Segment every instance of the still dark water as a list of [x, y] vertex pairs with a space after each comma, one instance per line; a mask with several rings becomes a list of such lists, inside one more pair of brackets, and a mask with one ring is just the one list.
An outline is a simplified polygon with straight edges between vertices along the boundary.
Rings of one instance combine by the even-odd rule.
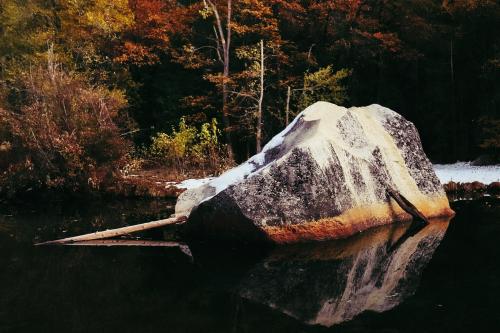
[[[172, 212], [172, 203], [163, 201], [63, 202], [40, 205], [0, 205], [0, 332], [345, 332], [500, 332], [500, 202], [492, 197], [453, 203], [458, 216], [451, 221], [434, 221], [422, 230], [406, 223], [374, 229], [347, 240], [306, 245], [271, 248], [256, 246], [241, 248], [224, 247], [216, 248], [207, 244], [188, 244], [190, 249], [175, 247], [93, 247], [55, 246], [33, 247], [34, 242], [166, 217]], [[165, 236], [161, 231], [142, 235], [142, 239], [155, 239], [155, 246]]]

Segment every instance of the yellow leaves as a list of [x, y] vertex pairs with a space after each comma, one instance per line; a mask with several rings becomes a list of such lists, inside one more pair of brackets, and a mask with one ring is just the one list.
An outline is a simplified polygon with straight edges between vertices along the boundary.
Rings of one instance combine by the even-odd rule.
[[[29, 62], [33, 52], [41, 51], [41, 49], [46, 49], [46, 41], [52, 38], [53, 32], [50, 26], [50, 19], [51, 13], [36, 1], [28, 0], [22, 2], [14, 0], [1, 0], [0, 5], [0, 63], [7, 59], [20, 58]], [[8, 66], [4, 64], [0, 64], [4, 71]], [[6, 70], [10, 72], [15, 72], [12, 67]]]
[[[49, 44], [53, 43], [59, 61], [69, 68], [74, 69], [79, 67], [91, 70], [100, 67], [106, 67], [112, 60], [109, 55], [116, 42], [117, 37], [134, 23], [134, 16], [129, 6], [128, 0], [73, 0], [57, 1], [31, 0], [2, 0], [0, 7], [0, 58], [0, 67], [7, 68], [9, 72], [4, 71], [2, 75], [16, 76], [15, 68], [27, 68], [35, 63], [45, 62], [45, 52]], [[5, 61], [10, 61], [13, 63], [6, 66]], [[106, 75], [105, 71], [100, 71], [101, 75]]]
[[238, 47], [235, 51], [237, 58], [244, 61], [245, 65], [245, 69], [239, 73], [234, 74], [234, 77], [237, 81], [242, 80], [251, 80], [256, 79], [260, 77], [261, 64], [260, 63], [260, 45], [247, 45]]
[[134, 20], [133, 14], [128, 5], [128, 0], [115, 0], [111, 1], [107, 0], [94, 0], [93, 4], [90, 6], [85, 14], [86, 20], [89, 25], [107, 33], [119, 32], [127, 28], [133, 24]]
[[260, 50], [258, 45], [245, 45], [236, 49], [235, 53], [238, 58], [244, 60], [246, 59], [251, 60], [259, 61], [260, 59]]
[[213, 11], [212, 9], [208, 7], [204, 7], [204, 8], [198, 11], [200, 15], [201, 15], [203, 19], [206, 19], [213, 15]]

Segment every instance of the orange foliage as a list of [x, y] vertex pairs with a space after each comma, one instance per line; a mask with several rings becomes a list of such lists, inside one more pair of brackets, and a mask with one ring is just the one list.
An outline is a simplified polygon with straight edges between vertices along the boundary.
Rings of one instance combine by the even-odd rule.
[[145, 0], [130, 0], [129, 4], [134, 16], [134, 22], [130, 28], [124, 32], [120, 46], [118, 48], [118, 55], [115, 56], [114, 61], [121, 63], [130, 63], [138, 65], [150, 65], [159, 62], [161, 54], [166, 52], [169, 46], [170, 40], [170, 36], [175, 33], [180, 33], [188, 30], [188, 26], [185, 24], [188, 13], [186, 8], [177, 5], [177, 1]]

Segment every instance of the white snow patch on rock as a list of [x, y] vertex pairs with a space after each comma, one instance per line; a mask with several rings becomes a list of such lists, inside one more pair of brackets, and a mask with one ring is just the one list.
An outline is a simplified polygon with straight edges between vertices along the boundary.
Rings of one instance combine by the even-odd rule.
[[447, 183], [451, 181], [455, 182], [468, 183], [477, 181], [487, 185], [491, 183], [500, 181], [500, 165], [482, 166], [475, 166], [468, 162], [458, 162], [453, 164], [435, 164], [434, 167], [435, 173], [443, 184]]

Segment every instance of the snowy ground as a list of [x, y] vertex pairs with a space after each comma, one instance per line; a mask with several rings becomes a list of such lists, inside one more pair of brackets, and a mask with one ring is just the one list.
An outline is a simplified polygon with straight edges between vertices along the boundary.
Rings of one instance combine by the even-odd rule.
[[458, 162], [454, 164], [435, 164], [434, 167], [436, 173], [442, 184], [445, 184], [451, 181], [455, 182], [468, 183], [477, 181], [487, 185], [491, 183], [500, 181], [500, 165], [484, 166], [474, 166], [469, 163], [471, 162]]

